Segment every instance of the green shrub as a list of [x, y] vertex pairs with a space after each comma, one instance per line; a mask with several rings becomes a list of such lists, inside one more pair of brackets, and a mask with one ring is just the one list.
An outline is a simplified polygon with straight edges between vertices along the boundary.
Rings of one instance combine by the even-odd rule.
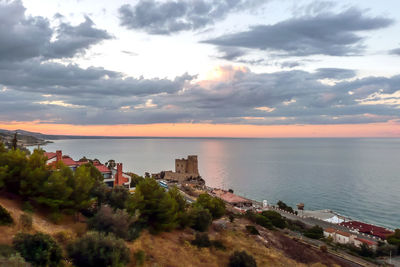
[[247, 232], [248, 232], [253, 235], [259, 235], [259, 231], [252, 225], [247, 225], [246, 228]]
[[13, 247], [5, 244], [0, 244], [0, 256], [4, 257], [8, 257], [16, 253], [16, 252]]
[[323, 238], [323, 230], [320, 226], [316, 225], [308, 229], [304, 234], [305, 236], [314, 239], [319, 239]]
[[222, 241], [220, 240], [213, 240], [215, 241], [211, 241], [211, 245], [217, 249], [224, 250], [226, 250], [226, 248]]
[[111, 207], [103, 205], [97, 213], [92, 218], [88, 220], [88, 225], [89, 229], [95, 230], [101, 232], [112, 233], [118, 237], [128, 240], [132, 240], [133, 237], [130, 234], [130, 226], [134, 223], [134, 219], [124, 210], [118, 210], [114, 211]]
[[37, 233], [32, 235], [28, 234], [19, 233], [14, 237], [13, 242], [14, 249], [19, 252], [24, 259], [28, 262], [35, 266], [57, 266], [62, 258], [62, 250], [56, 242], [52, 237], [46, 234], [41, 233]]
[[189, 211], [189, 215], [191, 223], [191, 227], [196, 230], [202, 232], [206, 231], [211, 224], [212, 222], [212, 216], [210, 212], [206, 209], [199, 207], [194, 207]]
[[0, 225], [12, 225], [14, 222], [12, 218], [10, 213], [3, 207], [0, 204]]
[[198, 247], [210, 247], [211, 245], [211, 241], [210, 243], [209, 237], [207, 233], [196, 233], [195, 238], [192, 242], [192, 244]]
[[248, 254], [244, 251], [238, 252], [240, 251], [236, 251], [230, 256], [229, 261], [229, 267], [256, 267], [257, 265], [255, 260], [252, 256]]
[[226, 209], [225, 204], [221, 199], [214, 197], [211, 196], [207, 194], [200, 194], [195, 203], [195, 205], [197, 205], [209, 210], [214, 220], [222, 217], [225, 213]]
[[28, 214], [25, 213], [20, 215], [19, 221], [23, 229], [30, 230], [32, 227], [32, 216], [29, 214]]
[[113, 234], [106, 235], [103, 233], [91, 232], [69, 245], [67, 249], [69, 257], [70, 257], [74, 265], [78, 267], [97, 267], [120, 266], [124, 266], [129, 263], [130, 258], [129, 255], [129, 250], [122, 239], [117, 239]]
[[261, 215], [267, 218], [271, 221], [272, 225], [278, 228], [280, 228], [282, 229], [286, 227], [286, 221], [278, 212], [270, 210], [266, 211], [263, 211]]
[[277, 203], [278, 207], [281, 209], [291, 213], [295, 213], [294, 212], [293, 208], [289, 206], [285, 203], [280, 200]]
[[0, 262], [1, 266], [14, 267], [29, 267], [30, 265], [23, 259], [19, 253], [15, 253], [6, 257], [2, 256], [0, 256]]
[[22, 206], [22, 209], [23, 211], [32, 213], [34, 212], [34, 208], [33, 207], [30, 203], [29, 201], [25, 201]]
[[146, 256], [145, 252], [143, 250], [139, 250], [134, 253], [135, 265], [138, 266], [142, 266], [144, 264]]
[[56, 224], [57, 224], [61, 222], [63, 218], [63, 215], [59, 212], [55, 212], [51, 213], [49, 217], [50, 221]]
[[255, 223], [257, 223], [259, 225], [263, 226], [263, 227], [271, 230], [273, 229], [273, 225], [269, 219], [265, 217], [260, 214], [256, 214], [255, 217]]

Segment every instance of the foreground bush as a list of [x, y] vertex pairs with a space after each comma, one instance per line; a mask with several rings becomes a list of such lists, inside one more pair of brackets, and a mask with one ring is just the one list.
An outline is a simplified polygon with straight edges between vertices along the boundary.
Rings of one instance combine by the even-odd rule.
[[19, 233], [14, 237], [13, 244], [15, 250], [20, 253], [23, 258], [28, 262], [35, 266], [57, 266], [62, 258], [62, 250], [56, 242], [52, 237], [46, 234], [40, 233], [32, 234], [25, 234]]
[[14, 222], [10, 214], [5, 208], [0, 205], [0, 225], [10, 225], [14, 223]]
[[195, 203], [195, 205], [197, 205], [209, 210], [214, 220], [222, 217], [225, 214], [226, 210], [225, 204], [221, 199], [213, 197], [207, 194], [200, 194]]
[[323, 238], [323, 229], [319, 226], [316, 225], [306, 231], [304, 234], [307, 237], [314, 239], [319, 239]]
[[112, 233], [118, 237], [128, 240], [132, 240], [135, 236], [131, 229], [132, 224], [135, 222], [135, 219], [128, 214], [125, 210], [119, 210], [113, 211], [112, 207], [106, 206], [102, 206], [95, 216], [88, 221], [88, 225], [89, 229], [95, 230], [101, 232]]
[[267, 218], [271, 221], [272, 225], [278, 228], [280, 228], [282, 229], [286, 227], [286, 221], [278, 212], [270, 210], [266, 211], [263, 211], [261, 215]]
[[199, 231], [203, 232], [207, 230], [211, 224], [212, 222], [212, 216], [210, 212], [206, 209], [199, 207], [194, 206], [189, 212], [190, 224], [193, 229]]
[[104, 233], [90, 232], [84, 236], [68, 246], [68, 255], [72, 260], [74, 265], [81, 267], [97, 267], [120, 266], [125, 266], [130, 261], [129, 250], [122, 239], [117, 239], [113, 234], [105, 235]]
[[255, 260], [252, 256], [248, 254], [244, 251], [238, 252], [240, 251], [236, 251], [230, 256], [229, 261], [229, 267], [256, 267], [257, 265]]
[[211, 241], [210, 243], [209, 237], [207, 233], [196, 233], [195, 238], [192, 242], [192, 244], [198, 247], [210, 247], [211, 245]]

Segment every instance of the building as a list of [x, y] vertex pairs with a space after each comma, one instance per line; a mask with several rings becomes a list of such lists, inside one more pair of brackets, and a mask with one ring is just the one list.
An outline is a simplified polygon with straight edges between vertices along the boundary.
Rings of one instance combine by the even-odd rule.
[[219, 189], [214, 189], [211, 191], [211, 195], [212, 195], [219, 198], [225, 202], [226, 203], [239, 208], [251, 208], [253, 204], [251, 200], [242, 197], [234, 194], [234, 193], [225, 190]]
[[364, 244], [366, 245], [374, 250], [377, 248], [377, 242], [375, 241], [357, 237], [357, 235], [331, 228], [327, 228], [325, 229], [324, 230], [324, 237], [326, 238], [331, 237], [333, 241], [333, 242], [341, 244], [351, 244], [357, 247], [362, 247], [360, 246]]
[[327, 237], [331, 237], [333, 241], [333, 242], [341, 244], [350, 244], [354, 243], [354, 238], [355, 240], [356, 236], [351, 234], [347, 232], [342, 231], [331, 228], [326, 228], [324, 231], [324, 237], [329, 238]]
[[378, 245], [376, 241], [369, 240], [361, 238], [355, 238], [354, 243], [355, 246], [360, 247], [364, 244], [365, 245], [366, 245], [374, 250], [376, 250], [376, 249]]
[[[94, 167], [96, 167], [103, 176], [104, 178], [103, 182], [109, 186], [109, 187], [122, 186], [130, 189], [131, 177], [127, 174], [123, 172], [123, 167], [122, 163], [117, 163], [115, 168], [109, 168], [96, 159], [92, 163]], [[85, 160], [75, 161], [70, 157], [62, 154], [62, 150], [58, 150], [55, 152], [45, 152], [44, 154], [47, 158], [46, 164], [54, 168], [55, 168], [57, 163], [61, 161], [65, 165], [69, 167], [74, 171], [80, 166], [89, 163], [89, 160]]]
[[175, 172], [171, 171], [163, 171], [157, 174], [153, 174], [152, 176], [157, 179], [163, 179], [169, 182], [187, 183], [191, 183], [203, 185], [206, 183], [201, 177], [198, 170], [198, 157], [195, 155], [189, 155], [187, 159], [184, 158], [180, 159], [175, 159]]
[[349, 222], [344, 222], [339, 225], [341, 225], [351, 229], [359, 233], [362, 233], [378, 237], [383, 240], [386, 240], [387, 236], [388, 236], [394, 233], [394, 232], [388, 229], [381, 227], [361, 222], [357, 221], [347, 221]]

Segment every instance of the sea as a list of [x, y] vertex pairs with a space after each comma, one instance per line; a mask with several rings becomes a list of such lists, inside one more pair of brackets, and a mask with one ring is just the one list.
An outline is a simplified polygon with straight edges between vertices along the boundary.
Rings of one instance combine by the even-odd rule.
[[77, 160], [84, 156], [105, 162], [111, 159], [123, 163], [123, 169], [143, 176], [145, 172], [156, 173], [165, 170], [174, 170], [174, 159], [184, 158], [188, 155], [198, 155], [200, 174], [208, 186], [234, 190], [238, 194], [248, 198], [260, 201], [267, 200], [271, 205], [280, 200], [294, 207], [300, 202], [305, 204], [305, 209], [312, 210], [330, 209], [344, 216], [393, 229], [400, 228], [400, 139], [344, 138], [261, 139], [214, 138], [134, 138], [130, 139], [77, 139], [57, 140], [43, 147], [47, 152], [59, 150]]

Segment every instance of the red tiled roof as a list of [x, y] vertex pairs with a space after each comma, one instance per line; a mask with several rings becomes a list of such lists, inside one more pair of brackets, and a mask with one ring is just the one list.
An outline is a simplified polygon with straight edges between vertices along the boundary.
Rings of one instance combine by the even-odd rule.
[[44, 152], [44, 156], [45, 156], [49, 159], [51, 159], [55, 157], [56, 157], [56, 153], [52, 152]]
[[249, 200], [234, 194], [228, 191], [220, 190], [221, 189], [217, 189], [213, 191], [217, 197], [221, 198], [224, 201], [230, 203], [251, 203], [251, 201]]
[[106, 167], [105, 165], [101, 164], [95, 164], [94, 166], [102, 173], [111, 173], [111, 170]]
[[78, 164], [70, 157], [68, 156], [62, 156], [62, 162], [67, 166], [73, 166]]
[[357, 240], [370, 246], [376, 245], [377, 243], [377, 242], [365, 239], [359, 238], [354, 238]]
[[352, 234], [343, 231], [337, 230], [333, 228], [327, 228], [323, 231], [330, 233], [335, 233], [343, 236], [350, 237], [351, 235]]
[[357, 221], [351, 221], [347, 222], [344, 222], [340, 224], [347, 227], [351, 227], [358, 230], [359, 232], [368, 234], [379, 237], [383, 239], [386, 239], [388, 235], [394, 234], [393, 233], [393, 232], [389, 230], [382, 227], [372, 225]]

